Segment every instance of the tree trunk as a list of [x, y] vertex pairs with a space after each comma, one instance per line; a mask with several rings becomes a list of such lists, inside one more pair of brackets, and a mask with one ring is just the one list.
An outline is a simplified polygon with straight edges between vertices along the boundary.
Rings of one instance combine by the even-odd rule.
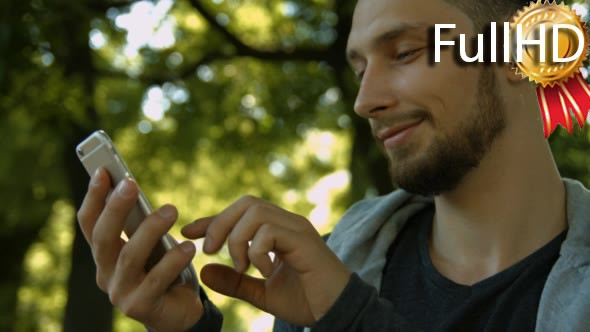
[[[7, 225], [14, 223], [6, 221], [11, 209], [21, 209], [21, 206], [8, 206], [8, 211], [0, 211], [0, 224], [4, 227], [0, 235], [0, 251], [2, 255], [2, 273], [0, 277], [0, 331], [13, 331], [15, 322], [18, 299], [18, 291], [23, 281], [24, 273], [23, 268], [24, 258], [31, 244], [37, 240], [39, 232], [46, 220], [20, 220], [18, 225], [7, 227]], [[0, 96], [4, 97], [11, 88], [11, 73], [17, 73], [29, 65], [28, 59], [22, 59], [29, 44], [29, 31], [22, 17], [30, 8], [28, 1], [3, 1], [0, 5]], [[15, 192], [5, 184], [1, 184], [6, 198], [12, 195], [19, 195], [31, 188], [26, 178], [22, 178], [22, 191]], [[13, 137], [0, 132], [0, 141], [6, 144], [12, 144]], [[0, 114], [0, 122], [10, 115], [12, 110], [1, 109]], [[38, 205], [29, 207], [38, 210], [45, 208]], [[14, 170], [8, 170], [13, 176], [20, 174]], [[41, 211], [38, 215], [48, 215], [50, 211]], [[16, 215], [26, 215], [17, 211]], [[10, 159], [10, 154], [3, 156]], [[30, 204], [35, 204], [31, 198]]]
[[[67, 15], [68, 19], [62, 22], [63, 31], [70, 43], [61, 47], [60, 53], [55, 55], [64, 66], [65, 75], [70, 82], [79, 82], [83, 84], [86, 97], [83, 101], [84, 109], [90, 128], [83, 128], [82, 123], [71, 123], [68, 127], [69, 135], [64, 135], [64, 163], [68, 175], [71, 200], [78, 210], [86, 194], [89, 177], [75, 154], [75, 146], [99, 126], [93, 100], [95, 85], [95, 70], [90, 49], [88, 45], [88, 37], [90, 28], [89, 17], [76, 17], [72, 15]], [[68, 282], [68, 298], [66, 306], [63, 325], [66, 332], [72, 331], [99, 332], [112, 331], [113, 307], [108, 298], [96, 285], [96, 268], [90, 249], [76, 221], [72, 220], [75, 231], [74, 241], [72, 249], [71, 271]]]
[[[18, 302], [17, 293], [22, 282], [23, 274], [23, 265], [24, 257], [32, 243], [37, 239], [38, 234], [40, 227], [33, 229], [20, 230], [18, 234], [5, 234], [0, 237], [0, 250], [3, 254], [3, 261], [2, 276], [0, 279], [0, 331], [12, 331], [16, 314], [17, 300]], [[0, 224], [5, 224], [4, 220], [0, 219]]]
[[[72, 249], [71, 270], [67, 286], [68, 290], [68, 299], [66, 307], [63, 326], [65, 332], [75, 332], [79, 331], [92, 332], [105, 332], [112, 331], [113, 307], [108, 298], [96, 285], [96, 267], [89, 247], [77, 222], [73, 221], [75, 225], [75, 234]], [[75, 146], [90, 133], [79, 130], [79, 134], [74, 136], [66, 145], [65, 156], [66, 166], [69, 176], [69, 184], [75, 207], [79, 208], [86, 193], [89, 178], [79, 161], [75, 153]]]

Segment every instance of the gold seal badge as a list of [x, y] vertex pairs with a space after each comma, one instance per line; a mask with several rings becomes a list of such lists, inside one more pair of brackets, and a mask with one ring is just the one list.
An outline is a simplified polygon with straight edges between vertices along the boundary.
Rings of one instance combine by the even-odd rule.
[[[589, 46], [587, 30], [578, 15], [566, 5], [547, 2], [543, 3], [540, 0], [536, 3], [532, 3], [516, 13], [511, 24], [512, 36], [516, 35], [517, 24], [521, 25], [523, 40], [539, 40], [542, 23], [545, 27], [545, 45], [541, 45], [545, 50], [545, 62], [540, 61], [540, 55], [541, 51], [539, 45], [524, 45], [522, 52], [522, 61], [517, 61], [515, 46], [511, 47], [513, 59], [516, 64], [516, 72], [521, 74], [525, 78], [535, 82], [543, 87], [552, 86], [557, 83], [566, 81], [574, 76], [587, 58], [587, 51]], [[553, 46], [554, 42], [558, 42], [558, 56], [562, 59], [566, 59], [575, 55], [580, 43], [584, 43], [584, 50], [578, 58], [568, 62], [554, 62]], [[553, 27], [557, 24], [568, 24], [577, 28], [583, 33], [583, 40], [579, 40], [577, 34], [567, 29], [558, 29], [558, 41], [553, 41]]]

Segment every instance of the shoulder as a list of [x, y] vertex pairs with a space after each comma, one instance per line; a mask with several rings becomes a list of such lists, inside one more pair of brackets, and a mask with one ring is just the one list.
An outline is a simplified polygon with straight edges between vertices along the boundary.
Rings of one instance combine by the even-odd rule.
[[396, 190], [386, 195], [369, 198], [359, 201], [351, 206], [336, 225], [330, 237], [329, 243], [332, 244], [341, 240], [348, 241], [351, 237], [356, 237], [362, 234], [367, 234], [377, 232], [386, 221], [391, 220], [397, 224], [402, 224], [410, 216], [423, 207], [428, 204], [432, 204], [434, 198], [412, 194], [402, 190]]
[[[537, 326], [536, 331], [555, 331], [562, 330], [567, 327], [568, 331], [586, 331], [590, 325], [590, 264], [581, 264], [567, 256], [561, 256], [556, 263], [549, 275], [540, 299], [537, 320]], [[590, 252], [585, 252], [586, 256], [590, 255]]]
[[571, 265], [576, 266], [588, 266], [590, 263], [590, 191], [583, 184], [578, 181], [569, 179], [563, 179], [566, 190], [568, 228], [568, 233], [560, 252], [562, 258], [566, 258]]
[[416, 203], [422, 206], [426, 202], [432, 202], [432, 198], [412, 194], [400, 189], [398, 189], [386, 195], [368, 198], [359, 201], [352, 205], [345, 213], [338, 224], [358, 223], [358, 221], [368, 219], [370, 220], [387, 218], [392, 215], [395, 211], [400, 210], [406, 206]]
[[566, 190], [567, 200], [568, 234], [560, 250], [560, 256], [550, 272], [540, 300], [536, 331], [553, 331], [563, 329], [566, 325], [570, 331], [585, 331], [590, 324], [590, 191], [579, 181], [568, 179], [563, 179]]
[[405, 201], [413, 195], [401, 189], [397, 189], [388, 194], [380, 196], [366, 198], [356, 202], [346, 211], [345, 215], [349, 214], [362, 213], [366, 212], [368, 210], [373, 210], [376, 208], [383, 207], [391, 204], [392, 203]]

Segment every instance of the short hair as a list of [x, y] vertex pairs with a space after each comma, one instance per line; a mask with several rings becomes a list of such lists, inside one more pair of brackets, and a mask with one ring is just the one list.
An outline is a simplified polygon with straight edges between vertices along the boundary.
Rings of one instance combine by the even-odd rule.
[[[510, 19], [517, 11], [522, 9], [535, 1], [529, 0], [466, 0], [443, 0], [457, 7], [469, 16], [474, 23], [477, 32], [482, 29], [492, 22], [502, 22], [509, 21]], [[560, 3], [564, 1], [557, 0], [556, 3]]]

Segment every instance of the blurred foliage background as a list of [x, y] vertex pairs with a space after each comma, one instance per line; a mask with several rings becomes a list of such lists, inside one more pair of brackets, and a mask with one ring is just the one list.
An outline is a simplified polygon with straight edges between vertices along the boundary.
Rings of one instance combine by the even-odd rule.
[[[387, 193], [392, 189], [385, 163], [374, 145], [366, 122], [353, 114], [352, 107], [357, 87], [343, 55], [354, 4], [353, 0], [174, 0], [146, 1], [108, 0], [2, 0], [0, 7], [0, 136], [3, 154], [0, 163], [0, 249], [5, 262], [0, 279], [0, 331], [145, 331], [142, 325], [122, 316], [96, 287], [92, 257], [75, 221], [75, 213], [86, 191], [88, 178], [74, 152], [75, 145], [99, 127], [109, 132], [154, 207], [171, 202], [179, 208], [180, 218], [172, 233], [179, 238], [179, 227], [199, 217], [216, 213], [242, 195], [254, 194], [309, 218], [322, 233], [327, 233], [350, 204], [363, 197]], [[579, 179], [590, 187], [590, 133], [587, 127], [571, 136], [561, 128], [549, 139], [563, 176]], [[245, 304], [208, 292], [225, 316], [224, 331], [269, 331], [273, 318]], [[213, 261], [230, 261], [226, 251], [212, 258], [198, 253], [194, 261], [196, 268]], [[587, 18], [587, 3], [578, 3], [575, 8]]]

